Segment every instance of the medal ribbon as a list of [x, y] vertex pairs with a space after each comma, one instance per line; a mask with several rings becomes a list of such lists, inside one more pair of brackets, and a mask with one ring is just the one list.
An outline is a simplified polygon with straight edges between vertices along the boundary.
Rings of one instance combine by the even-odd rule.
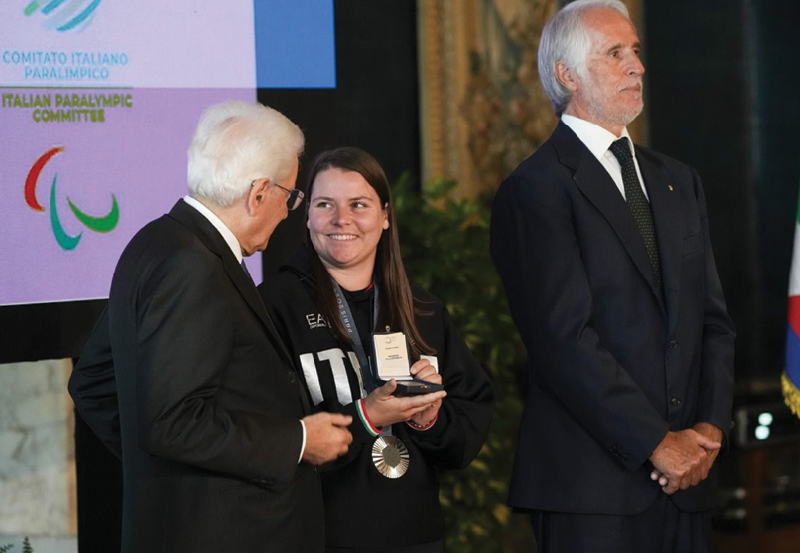
[[[378, 387], [377, 378], [373, 370], [371, 361], [367, 355], [349, 306], [339, 285], [333, 278], [332, 281], [334, 294], [337, 302], [337, 309], [340, 320], [351, 339], [354, 351], [361, 367], [361, 372], [365, 390], [369, 393]], [[372, 329], [378, 317], [379, 301], [379, 290], [377, 284], [373, 281], [374, 290], [373, 303], [373, 312], [371, 322]], [[381, 430], [381, 435], [386, 436], [391, 436], [391, 425], [387, 425]]]
[[[361, 368], [362, 379], [364, 380], [364, 387], [367, 393], [378, 387], [377, 379], [373, 371], [369, 356], [367, 356], [365, 349], [357, 329], [352, 313], [340, 287], [336, 281], [332, 279], [334, 293], [337, 303], [337, 310], [341, 322], [352, 342], [353, 348]], [[379, 292], [377, 284], [374, 283], [374, 293], [372, 305], [373, 309], [371, 324], [373, 328], [378, 316], [379, 302]]]

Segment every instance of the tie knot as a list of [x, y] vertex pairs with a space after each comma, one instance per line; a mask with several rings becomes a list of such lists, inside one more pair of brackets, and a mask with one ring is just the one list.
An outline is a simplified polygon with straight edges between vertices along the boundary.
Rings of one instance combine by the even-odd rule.
[[632, 161], [632, 154], [630, 150], [628, 138], [624, 137], [615, 141], [610, 145], [609, 149], [613, 154], [621, 165]]

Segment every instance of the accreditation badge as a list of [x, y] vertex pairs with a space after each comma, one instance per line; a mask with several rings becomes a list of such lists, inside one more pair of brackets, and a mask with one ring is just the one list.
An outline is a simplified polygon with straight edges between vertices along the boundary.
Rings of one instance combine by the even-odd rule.
[[399, 478], [407, 472], [410, 462], [408, 449], [402, 441], [395, 436], [391, 435], [381, 435], [375, 441], [372, 448], [372, 459], [376, 468], [383, 476], [393, 479]]
[[407, 341], [405, 334], [401, 332], [373, 333], [374, 362], [378, 378], [383, 381], [387, 381], [394, 378], [399, 380], [412, 378], [410, 371], [410, 362]]

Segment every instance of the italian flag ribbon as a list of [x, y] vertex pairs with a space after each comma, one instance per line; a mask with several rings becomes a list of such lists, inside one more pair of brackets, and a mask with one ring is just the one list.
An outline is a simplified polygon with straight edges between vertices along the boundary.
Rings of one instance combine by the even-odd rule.
[[794, 244], [789, 284], [788, 313], [787, 335], [785, 357], [785, 370], [781, 376], [784, 399], [795, 415], [800, 416], [800, 269], [800, 203], [795, 222]]

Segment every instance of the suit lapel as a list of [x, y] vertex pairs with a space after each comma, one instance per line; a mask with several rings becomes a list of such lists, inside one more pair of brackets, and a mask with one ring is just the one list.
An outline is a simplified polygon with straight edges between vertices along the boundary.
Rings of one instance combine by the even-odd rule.
[[239, 264], [230, 248], [218, 231], [202, 214], [182, 200], [179, 200], [170, 212], [170, 216], [174, 218], [190, 229], [207, 248], [221, 258], [224, 270], [236, 288], [263, 324], [274, 345], [284, 358], [289, 366], [293, 366], [292, 359], [263, 303], [251, 278], [247, 275]]
[[[250, 276], [246, 274], [230, 250], [225, 243], [226, 250], [230, 255], [222, 255], [224, 269], [239, 291], [259, 317], [266, 328], [272, 343], [284, 358], [287, 366], [294, 370], [294, 364], [290, 352], [282, 339], [259, 294]], [[298, 386], [299, 393], [304, 412], [310, 413], [311, 409], [308, 398], [303, 386]]]
[[640, 273], [647, 282], [662, 308], [660, 291], [658, 291], [653, 270], [650, 264], [641, 234], [625, 201], [611, 177], [602, 165], [583, 144], [569, 127], [560, 121], [553, 136], [554, 144], [561, 162], [574, 170], [573, 178], [581, 191], [603, 216], [612, 228]]
[[681, 274], [681, 226], [680, 195], [675, 183], [672, 182], [666, 168], [656, 159], [641, 148], [636, 147], [637, 160], [648, 192], [655, 229], [661, 265], [667, 314], [669, 318], [669, 329], [675, 328], [679, 302], [679, 285]]

